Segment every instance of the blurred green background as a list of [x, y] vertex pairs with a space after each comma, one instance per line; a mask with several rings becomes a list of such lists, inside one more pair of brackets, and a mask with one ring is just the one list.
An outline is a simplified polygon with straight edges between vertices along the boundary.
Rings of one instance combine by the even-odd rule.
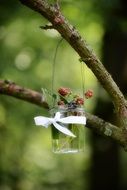
[[[45, 129], [34, 126], [33, 118], [37, 115], [48, 115], [47, 111], [34, 105], [18, 100], [8, 96], [0, 95], [0, 190], [51, 190], [84, 190], [92, 190], [101, 188], [106, 189], [118, 189], [123, 190], [127, 188], [126, 179], [127, 175], [126, 162], [127, 155], [124, 152], [111, 142], [107, 141], [96, 136], [86, 129], [86, 145], [84, 153], [76, 154], [59, 155], [51, 153], [51, 138], [50, 129]], [[61, 37], [55, 30], [46, 31], [41, 30], [40, 26], [47, 24], [46, 20], [42, 18], [39, 14], [25, 7], [15, 0], [8, 1], [6, 0], [1, 0], [0, 7], [0, 78], [10, 80], [22, 86], [36, 90], [41, 92], [41, 87], [51, 90], [52, 78], [52, 66], [56, 47]], [[73, 25], [79, 30], [81, 34], [96, 53], [100, 59], [107, 63], [107, 68], [112, 74], [117, 82], [118, 77], [118, 83], [126, 95], [126, 72], [125, 68], [126, 64], [127, 30], [127, 17], [125, 9], [126, 1], [114, 0], [100, 0], [100, 3], [96, 0], [61, 0], [61, 7], [62, 11]], [[56, 63], [54, 87], [56, 91], [61, 86], [70, 87], [75, 93], [82, 93], [81, 63], [79, 61], [79, 57], [69, 45], [63, 40], [58, 49]], [[85, 70], [85, 89], [94, 89], [94, 97], [86, 103], [85, 109], [90, 112], [101, 113], [104, 111], [103, 118], [108, 115], [109, 107], [102, 107], [103, 102], [106, 106], [110, 104], [109, 98], [105, 91], [100, 87], [96, 79], [89, 69], [84, 64]], [[117, 39], [111, 37], [118, 33]], [[109, 118], [107, 120], [113, 121], [115, 117]], [[112, 171], [117, 175], [111, 174]], [[119, 60], [119, 63], [113, 60]], [[110, 110], [114, 109], [110, 106]], [[117, 44], [118, 37], [120, 38]], [[117, 64], [113, 65], [114, 61]], [[116, 49], [118, 45], [119, 49]], [[51, 3], [55, 2], [52, 0]]]

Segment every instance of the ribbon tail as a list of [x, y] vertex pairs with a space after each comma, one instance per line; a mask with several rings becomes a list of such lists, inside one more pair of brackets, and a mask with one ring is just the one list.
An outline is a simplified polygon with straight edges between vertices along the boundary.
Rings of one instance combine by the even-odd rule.
[[53, 122], [54, 127], [60, 131], [61, 132], [67, 135], [72, 137], [76, 137], [70, 130], [65, 127], [62, 126], [55, 122]]
[[67, 124], [67, 123], [78, 124], [84, 124], [85, 126], [86, 122], [86, 117], [84, 116], [67, 116], [69, 117], [61, 118], [60, 117], [59, 122]]

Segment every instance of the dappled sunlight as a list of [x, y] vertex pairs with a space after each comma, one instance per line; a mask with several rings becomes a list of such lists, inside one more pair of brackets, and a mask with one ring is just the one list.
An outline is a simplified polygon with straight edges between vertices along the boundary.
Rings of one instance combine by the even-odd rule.
[[35, 53], [33, 49], [34, 48], [28, 47], [23, 48], [16, 56], [15, 59], [15, 64], [17, 68], [17, 69], [22, 70], [28, 69], [31, 65], [31, 63], [34, 59], [35, 57]]
[[[85, 149], [83, 153], [73, 154], [56, 154], [52, 153], [51, 134], [51, 128], [45, 129], [40, 127], [36, 127], [33, 118], [38, 115], [42, 115], [49, 116], [49, 113], [43, 109], [20, 100], [16, 100], [11, 97], [0, 96], [0, 174], [1, 179], [0, 190], [36, 190], [34, 189], [41, 190], [60, 190], [73, 190], [88, 189], [88, 173], [91, 163], [91, 149], [89, 141], [89, 134], [87, 129], [85, 133]], [[1, 78], [10, 80], [22, 86], [41, 92], [41, 88], [52, 89], [52, 72], [56, 47], [60, 40], [61, 36], [54, 30], [44, 31], [39, 27], [48, 23], [34, 12], [29, 10], [21, 5], [17, 5], [18, 7], [14, 14], [7, 6], [7, 2], [4, 10], [8, 9], [11, 18], [9, 20], [5, 20], [0, 29], [0, 59], [2, 60], [0, 74]], [[81, 32], [88, 40], [91, 46], [94, 46], [96, 52], [100, 55], [101, 43], [103, 35], [103, 28], [102, 24], [91, 20], [94, 15], [94, 8], [91, 1], [67, 1], [65, 0], [61, 2], [63, 11], [67, 16], [67, 17]], [[68, 44], [63, 40], [58, 49], [55, 64], [54, 87], [54, 91], [57, 92], [58, 88], [62, 86], [69, 87], [77, 94], [82, 96], [83, 92], [82, 84], [81, 67], [80, 58]], [[85, 90], [92, 89], [94, 92], [94, 96], [92, 99], [85, 102], [85, 111], [93, 111], [96, 103], [98, 83], [91, 71], [84, 65], [84, 84]], [[92, 16], [87, 16], [90, 11]]]
[[32, 59], [28, 52], [22, 52], [18, 54], [15, 59], [15, 63], [16, 67], [20, 70], [24, 70], [30, 67], [30, 66]]
[[21, 19], [19, 19], [15, 21], [9, 24], [11, 25], [7, 26], [6, 25], [5, 31], [6, 29], [6, 35], [3, 37], [5, 37], [4, 41], [5, 45], [9, 48], [14, 48], [21, 47], [21, 45], [22, 45], [24, 41], [23, 32], [24, 29], [23, 28], [24, 23], [23, 22]]

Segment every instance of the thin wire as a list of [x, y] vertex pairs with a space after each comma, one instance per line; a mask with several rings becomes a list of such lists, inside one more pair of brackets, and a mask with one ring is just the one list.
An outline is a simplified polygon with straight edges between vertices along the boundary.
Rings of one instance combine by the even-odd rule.
[[[52, 77], [51, 90], [53, 96], [54, 92], [54, 88], [55, 78], [55, 71], [56, 65], [56, 61], [58, 50], [58, 49], [60, 45], [63, 40], [63, 38], [61, 38], [58, 42], [56, 47], [53, 60], [52, 71]], [[54, 100], [53, 102], [54, 98], [52, 96], [52, 104], [54, 107]]]
[[[52, 78], [51, 89], [52, 95], [54, 94], [54, 90], [55, 76], [56, 62], [57, 55], [58, 51], [58, 49], [60, 45], [63, 40], [63, 38], [61, 38], [58, 42], [56, 47], [53, 60], [52, 71]], [[82, 80], [81, 78], [82, 82], [81, 81], [82, 84], [82, 95], [84, 100], [85, 86], [85, 67], [83, 62], [81, 62], [81, 76]], [[54, 106], [54, 99], [52, 96], [52, 105]]]
[[81, 71], [82, 85], [82, 94], [84, 100], [85, 87], [85, 67], [83, 62], [81, 62]]

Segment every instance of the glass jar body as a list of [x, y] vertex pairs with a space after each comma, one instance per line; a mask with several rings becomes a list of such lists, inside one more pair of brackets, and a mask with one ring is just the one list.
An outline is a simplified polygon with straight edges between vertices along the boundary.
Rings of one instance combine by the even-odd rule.
[[[81, 124], [65, 124], [61, 123], [59, 124], [66, 128], [70, 130], [76, 137], [73, 137], [66, 135], [58, 130], [52, 125], [51, 127], [52, 137], [52, 151], [55, 153], [75, 153], [79, 152], [84, 151], [85, 132], [85, 125]], [[85, 116], [84, 110], [80, 108], [75, 108], [77, 109], [59, 109], [56, 111], [60, 112], [60, 117], [63, 118], [70, 116]]]

